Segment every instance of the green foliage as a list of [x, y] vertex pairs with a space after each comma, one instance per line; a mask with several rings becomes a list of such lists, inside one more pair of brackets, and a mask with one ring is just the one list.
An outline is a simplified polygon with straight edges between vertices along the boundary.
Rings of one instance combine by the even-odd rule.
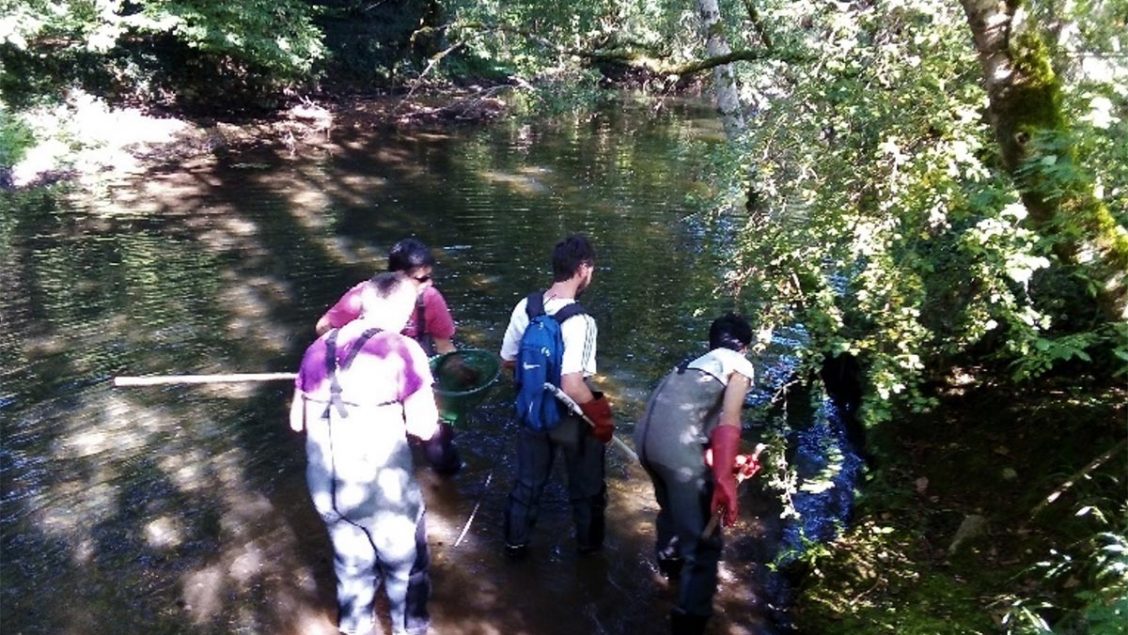
[[[1120, 517], [1111, 523], [1098, 506], [1084, 506], [1077, 512], [1077, 516], [1089, 516], [1102, 526], [1112, 525], [1111, 530], [1099, 531], [1077, 545], [1072, 554], [1052, 549], [1047, 558], [1037, 563], [1031, 570], [1040, 580], [1041, 594], [1012, 597], [1003, 621], [1007, 635], [1023, 635], [1031, 633], [1090, 633], [1097, 635], [1124, 633], [1128, 618], [1128, 504], [1121, 502]], [[1055, 588], [1069, 591], [1050, 594], [1046, 590]], [[1048, 615], [1057, 616], [1052, 622]]]
[[27, 149], [32, 146], [35, 140], [32, 132], [18, 117], [14, 116], [0, 105], [0, 170], [11, 167], [22, 159]]
[[495, 73], [515, 74], [530, 79], [548, 78], [588, 64], [576, 54], [597, 51], [644, 49], [674, 56], [687, 55], [701, 46], [695, 31], [696, 19], [690, 5], [653, 0], [626, 3], [614, 0], [587, 0], [565, 3], [547, 3], [540, 0], [488, 1], [449, 0], [444, 2], [445, 12], [454, 19], [447, 39], [465, 44], [464, 57], [477, 60]]
[[[986, 118], [979, 63], [969, 42], [967, 20], [959, 4], [927, 0], [890, 0], [862, 5], [829, 5], [810, 2], [769, 2], [759, 8], [780, 51], [799, 51], [816, 63], [783, 65], [769, 61], [741, 66], [746, 96], [761, 107], [722, 192], [747, 191], [748, 222], [738, 265], [748, 302], [772, 299], [761, 320], [775, 325], [797, 318], [811, 331], [812, 359], [845, 352], [859, 357], [867, 369], [869, 397], [862, 413], [870, 425], [888, 420], [901, 404], [920, 412], [935, 403], [924, 387], [954, 366], [996, 360], [1011, 365], [1012, 376], [1024, 380], [1069, 362], [1108, 360], [1097, 351], [1119, 341], [1120, 330], [1098, 318], [1093, 296], [1083, 297], [1072, 290], [1076, 280], [1102, 281], [1101, 275], [1086, 267], [1066, 268], [1055, 252], [1057, 237], [1087, 232], [1084, 214], [1061, 214], [1053, 233], [1033, 223], [999, 157], [997, 142]], [[1078, 107], [1105, 99], [1111, 106], [1089, 118], [1106, 128], [1080, 126], [1070, 131], [1069, 148], [1027, 167], [1042, 192], [1060, 192], [1094, 183], [1080, 166], [1099, 176], [1099, 188], [1107, 199], [1123, 200], [1128, 177], [1122, 165], [1121, 121], [1115, 114], [1128, 96], [1089, 75], [1061, 74], [1066, 114], [1081, 119]], [[737, 41], [754, 42], [751, 29], [745, 26]]]
[[144, 4], [141, 13], [119, 18], [125, 31], [156, 35], [169, 34], [184, 42], [188, 47], [216, 57], [240, 61], [281, 81], [292, 80], [304, 76], [324, 53], [319, 31], [313, 24], [313, 11], [310, 4], [296, 0], [253, 0], [231, 3], [168, 0]]
[[[1128, 522], [1123, 495], [1128, 464], [1124, 443], [1124, 386], [1081, 383], [1047, 376], [1018, 393], [1010, 386], [985, 386], [946, 393], [941, 408], [874, 431], [868, 438], [884, 447], [879, 470], [864, 484], [851, 527], [834, 543], [821, 547], [822, 554], [811, 566], [795, 611], [801, 632], [852, 633], [1123, 633], [1126, 566], [1124, 558]], [[985, 517], [988, 531], [952, 550], [960, 526], [970, 513]]]
[[386, 86], [398, 80], [397, 74], [416, 75], [423, 67], [421, 63], [427, 55], [435, 54], [442, 45], [441, 37], [435, 29], [445, 21], [437, 3], [426, 0], [391, 0], [383, 2], [368, 2], [360, 0], [317, 0], [316, 24], [324, 34], [325, 61], [317, 67], [323, 69], [325, 82], [331, 86]]
[[920, 551], [927, 537], [918, 528], [907, 526], [906, 518], [897, 517], [882, 521], [868, 519], [860, 523], [836, 544], [822, 547], [823, 554], [812, 567], [803, 587], [804, 600], [796, 613], [796, 620], [803, 632], [843, 635], [869, 635], [876, 633], [930, 634], [938, 633], [984, 634], [998, 632], [989, 614], [980, 606], [976, 594], [982, 581], [951, 575], [951, 571], [927, 566], [927, 559]]
[[195, 88], [231, 99], [231, 92], [267, 92], [309, 77], [315, 63], [325, 55], [320, 33], [313, 23], [314, 6], [300, 0], [221, 3], [187, 0], [164, 0], [139, 4], [77, 0], [51, 4], [42, 0], [20, 0], [3, 19], [0, 61], [8, 71], [0, 84], [6, 103], [29, 106], [47, 97], [59, 99], [73, 86], [104, 96], [139, 94], [149, 99]]

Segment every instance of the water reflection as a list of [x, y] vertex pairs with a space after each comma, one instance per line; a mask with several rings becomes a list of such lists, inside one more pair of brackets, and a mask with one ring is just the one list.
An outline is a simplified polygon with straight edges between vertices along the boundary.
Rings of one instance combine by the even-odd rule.
[[[438, 281], [459, 323], [458, 343], [497, 350], [510, 306], [531, 289], [548, 284], [548, 249], [566, 231], [589, 232], [600, 254], [596, 283], [583, 301], [600, 323], [600, 380], [627, 422], [656, 380], [678, 359], [700, 346], [703, 318], [692, 317], [690, 307], [707, 305], [722, 255], [721, 238], [690, 222], [685, 200], [718, 137], [710, 109], [684, 110], [654, 121], [647, 111], [615, 106], [592, 117], [435, 134], [379, 135], [368, 129], [336, 130], [330, 152], [292, 157], [284, 150], [217, 155], [210, 160], [167, 166], [137, 181], [118, 185], [102, 199], [56, 205], [37, 199], [0, 213], [2, 252], [0, 424], [3, 512], [0, 527], [3, 630], [24, 633], [218, 632], [295, 633], [332, 632], [333, 612], [331, 550], [304, 488], [302, 445], [284, 424], [288, 385], [270, 384], [113, 389], [108, 380], [115, 375], [291, 371], [313, 335], [314, 320], [347, 288], [380, 267], [392, 242], [411, 234], [436, 248]], [[443, 633], [629, 633], [661, 631], [672, 599], [649, 570], [653, 509], [648, 480], [610, 452], [610, 534], [604, 555], [582, 560], [572, 550], [563, 478], [552, 479], [531, 560], [514, 567], [499, 559], [501, 514], [511, 472], [507, 408], [500, 390], [460, 436], [468, 469], [450, 481], [423, 471], [434, 561], [436, 629]], [[756, 562], [737, 553], [724, 564], [728, 583], [717, 600], [731, 632], [754, 632], [761, 616], [739, 581], [749, 579]]]

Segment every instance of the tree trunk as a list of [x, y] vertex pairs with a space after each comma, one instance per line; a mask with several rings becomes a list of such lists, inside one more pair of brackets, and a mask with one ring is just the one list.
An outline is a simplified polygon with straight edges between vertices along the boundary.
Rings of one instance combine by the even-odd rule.
[[1020, 0], [961, 0], [982, 66], [989, 103], [989, 114], [1000, 148], [1003, 164], [1013, 177], [1034, 229], [1054, 243], [1057, 254], [1063, 261], [1084, 266], [1100, 286], [1100, 300], [1105, 314], [1113, 320], [1128, 319], [1128, 290], [1125, 277], [1128, 272], [1128, 235], [1095, 192], [1092, 182], [1075, 163], [1076, 152], [1067, 135], [1068, 123], [1062, 108], [1060, 85], [1051, 65], [1048, 50], [1030, 16], [1025, 13]]
[[[726, 134], [731, 141], [738, 138], [745, 129], [746, 125], [734, 70], [731, 64], [723, 64], [713, 67], [715, 99], [716, 106], [721, 115]], [[705, 34], [707, 57], [714, 58], [729, 55], [731, 50], [724, 35], [717, 0], [697, 0]]]

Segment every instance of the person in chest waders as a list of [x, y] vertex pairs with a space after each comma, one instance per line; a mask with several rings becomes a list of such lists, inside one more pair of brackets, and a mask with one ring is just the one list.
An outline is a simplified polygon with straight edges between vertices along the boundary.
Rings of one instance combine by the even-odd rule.
[[713, 512], [720, 510], [722, 526], [732, 525], [738, 517], [736, 478], [739, 471], [750, 477], [759, 468], [755, 456], [738, 455], [741, 429], [740, 415], [745, 397], [753, 380], [753, 366], [745, 356], [753, 334], [746, 319], [729, 313], [713, 321], [709, 331], [709, 352], [669, 372], [652, 394], [633, 436], [641, 463], [651, 479], [660, 510], [656, 522], [656, 554], [659, 569], [667, 578], [678, 582], [677, 603], [670, 616], [673, 635], [695, 635], [703, 633], [710, 615], [717, 584], [717, 571], [723, 544], [720, 531], [705, 532]]
[[432, 388], [433, 379], [425, 353], [415, 340], [399, 334], [414, 308], [416, 293], [412, 283], [403, 275], [382, 272], [368, 281], [362, 292], [360, 316], [320, 336], [305, 352], [296, 381], [290, 416], [291, 429], [306, 432], [307, 482], [314, 505], [327, 526], [334, 552], [340, 632], [351, 634], [377, 633], [374, 611], [375, 593], [382, 581], [389, 602], [393, 632], [399, 635], [428, 633], [429, 619], [427, 605], [430, 589], [422, 491], [415, 479], [407, 435], [429, 440], [438, 432], [438, 413]]
[[[389, 252], [387, 271], [401, 273], [409, 279], [418, 293], [414, 309], [401, 333], [418, 341], [428, 357], [454, 351], [452, 339], [455, 333], [455, 324], [445, 299], [433, 282], [434, 258], [427, 246], [419, 240], [409, 238], [397, 242]], [[432, 440], [424, 443], [424, 451], [428, 461], [436, 472], [445, 476], [453, 475], [462, 468], [463, 462], [454, 441], [454, 431], [447, 422], [440, 422], [440, 433]], [[367, 280], [349, 289], [317, 322], [315, 329], [319, 336], [332, 328], [340, 328], [360, 315], [360, 299]]]

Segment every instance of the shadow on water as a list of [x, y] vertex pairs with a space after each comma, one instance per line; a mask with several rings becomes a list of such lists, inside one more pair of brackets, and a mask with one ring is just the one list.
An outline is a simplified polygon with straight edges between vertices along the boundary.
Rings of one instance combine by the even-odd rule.
[[[727, 236], [715, 236], [684, 202], [707, 168], [709, 148], [720, 138], [711, 109], [685, 110], [663, 120], [620, 105], [587, 117], [534, 124], [514, 122], [476, 131], [380, 136], [361, 128], [337, 131], [329, 150], [305, 157], [267, 149], [166, 168], [112, 187], [104, 199], [78, 202], [25, 201], [0, 215], [1, 292], [0, 471], [0, 619], [5, 633], [333, 633], [334, 590], [329, 539], [305, 492], [303, 444], [284, 424], [290, 386], [283, 383], [112, 389], [108, 379], [120, 375], [292, 370], [310, 340], [314, 321], [346, 288], [380, 268], [390, 244], [412, 234], [436, 248], [438, 281], [459, 323], [458, 344], [498, 350], [509, 310], [529, 289], [548, 284], [547, 251], [567, 231], [591, 233], [600, 254], [596, 283], [582, 301], [599, 322], [600, 384], [613, 398], [625, 438], [651, 387], [678, 359], [702, 346], [703, 322], [689, 308], [708, 305]], [[515, 564], [500, 558], [502, 513], [512, 480], [508, 387], [503, 382], [458, 435], [467, 468], [451, 479], [418, 469], [427, 499], [436, 633], [661, 633], [674, 597], [652, 567], [654, 502], [648, 479], [627, 459], [609, 450], [609, 535], [604, 552], [586, 559], [576, 554], [562, 472], [550, 484], [529, 560]], [[769, 612], [760, 587], [779, 527], [763, 521], [729, 537], [714, 631], [736, 633], [768, 632]], [[744, 493], [761, 519], [779, 516], [774, 493]], [[789, 379], [785, 362], [763, 374], [768, 395]]]

